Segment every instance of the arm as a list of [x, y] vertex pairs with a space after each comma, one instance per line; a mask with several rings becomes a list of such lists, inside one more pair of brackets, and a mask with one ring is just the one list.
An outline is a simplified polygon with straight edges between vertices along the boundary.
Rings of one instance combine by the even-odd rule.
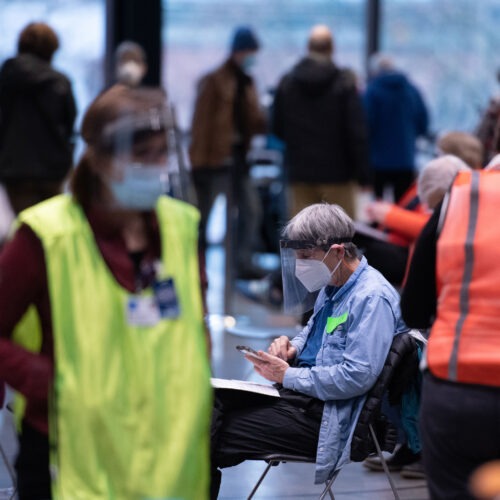
[[417, 88], [413, 86], [415, 96], [416, 106], [416, 118], [415, 116], [416, 124], [416, 130], [418, 135], [423, 136], [428, 133], [429, 123], [429, 116], [427, 108], [421, 94]]
[[404, 209], [392, 204], [390, 207], [383, 222], [386, 227], [412, 240], [416, 240], [429, 219], [430, 214], [427, 214]]
[[430, 327], [435, 316], [437, 304], [436, 279], [436, 259], [437, 229], [441, 207], [441, 203], [436, 209], [418, 238], [412, 258], [401, 299], [401, 309], [404, 320], [409, 327], [423, 329]]
[[190, 158], [191, 164], [195, 167], [202, 166], [208, 156], [208, 152], [212, 141], [212, 120], [217, 107], [217, 98], [214, 80], [209, 74], [199, 82], [197, 94], [191, 127], [191, 135]]
[[[46, 400], [49, 386], [52, 376], [52, 362], [50, 358], [52, 346], [51, 342], [45, 342], [43, 346], [43, 354], [32, 353], [12, 341], [11, 336], [15, 327], [30, 305], [40, 303], [44, 296], [48, 298], [44, 256], [41, 242], [27, 226], [21, 226], [12, 239], [3, 249], [0, 258], [0, 309], [2, 313], [0, 317], [0, 378], [29, 399], [42, 401]], [[44, 319], [51, 324], [50, 317]]]
[[276, 90], [271, 111], [270, 132], [277, 137], [282, 140], [284, 140], [284, 125], [283, 102], [283, 91], [284, 79], [279, 84]]
[[[340, 340], [334, 335], [327, 335], [317, 359], [322, 359], [324, 364], [309, 368], [295, 368], [289, 367], [284, 374], [283, 386], [325, 401], [351, 398], [366, 393], [372, 386], [376, 380], [383, 366], [394, 335], [397, 329], [395, 317], [390, 303], [385, 298], [376, 296], [364, 296], [352, 302], [348, 319], [345, 347], [343, 351], [334, 344]], [[332, 353], [340, 354], [340, 359], [332, 359]]]
[[65, 130], [67, 138], [71, 140], [73, 139], [74, 125], [77, 113], [77, 109], [71, 85], [69, 81], [67, 83], [68, 87], [66, 96], [65, 111]]

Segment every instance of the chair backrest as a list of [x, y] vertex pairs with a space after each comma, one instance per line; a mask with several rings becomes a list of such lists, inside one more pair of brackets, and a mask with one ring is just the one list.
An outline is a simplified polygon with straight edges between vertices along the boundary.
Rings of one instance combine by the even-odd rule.
[[405, 390], [418, 374], [419, 358], [418, 343], [410, 333], [403, 333], [395, 336], [381, 372], [376, 382], [368, 393], [354, 432], [351, 447], [351, 460], [358, 462], [363, 460], [376, 450], [369, 429], [370, 424], [374, 427], [380, 446], [382, 450], [392, 452], [396, 444], [397, 436], [396, 430], [380, 412], [380, 408], [384, 394], [388, 392], [390, 404], [397, 404]]

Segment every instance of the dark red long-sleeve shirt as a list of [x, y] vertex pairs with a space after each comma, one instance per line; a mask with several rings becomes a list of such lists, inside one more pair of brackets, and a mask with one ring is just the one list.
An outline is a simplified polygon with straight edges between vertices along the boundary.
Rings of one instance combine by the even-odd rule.
[[[48, 417], [47, 399], [48, 389], [52, 379], [53, 361], [53, 335], [50, 302], [44, 253], [41, 241], [28, 226], [23, 225], [18, 229], [13, 238], [3, 249], [0, 255], [0, 380], [3, 380], [26, 397], [28, 401], [24, 419], [29, 425], [44, 433], [48, 433]], [[106, 219], [96, 211], [90, 211], [87, 216], [99, 249], [111, 272], [119, 284], [131, 293], [137, 288], [137, 259], [132, 259], [119, 230], [109, 224]], [[38, 311], [42, 332], [42, 343], [40, 353], [31, 353], [11, 342], [11, 336], [15, 327], [30, 305], [34, 305]], [[151, 268], [151, 264], [160, 257], [160, 241], [156, 218], [152, 216], [147, 219], [150, 236], [150, 246], [140, 260], [140, 270]], [[206, 290], [206, 277], [202, 263], [200, 269], [202, 288]], [[143, 275], [143, 285], [147, 285], [148, 276], [146, 271]]]

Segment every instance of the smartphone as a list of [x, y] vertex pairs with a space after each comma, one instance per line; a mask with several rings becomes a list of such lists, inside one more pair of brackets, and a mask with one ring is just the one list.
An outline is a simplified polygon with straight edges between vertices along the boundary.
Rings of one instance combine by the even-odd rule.
[[237, 350], [246, 355], [257, 358], [261, 360], [262, 360], [262, 358], [255, 350], [250, 347], [241, 345], [235, 346]]

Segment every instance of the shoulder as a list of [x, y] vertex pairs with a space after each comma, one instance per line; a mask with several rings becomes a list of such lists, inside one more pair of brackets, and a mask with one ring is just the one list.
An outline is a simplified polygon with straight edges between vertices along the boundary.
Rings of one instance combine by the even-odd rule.
[[360, 274], [356, 284], [356, 294], [363, 298], [367, 298], [373, 300], [377, 300], [382, 299], [396, 305], [399, 303], [399, 294], [395, 289], [378, 270], [367, 264]]

